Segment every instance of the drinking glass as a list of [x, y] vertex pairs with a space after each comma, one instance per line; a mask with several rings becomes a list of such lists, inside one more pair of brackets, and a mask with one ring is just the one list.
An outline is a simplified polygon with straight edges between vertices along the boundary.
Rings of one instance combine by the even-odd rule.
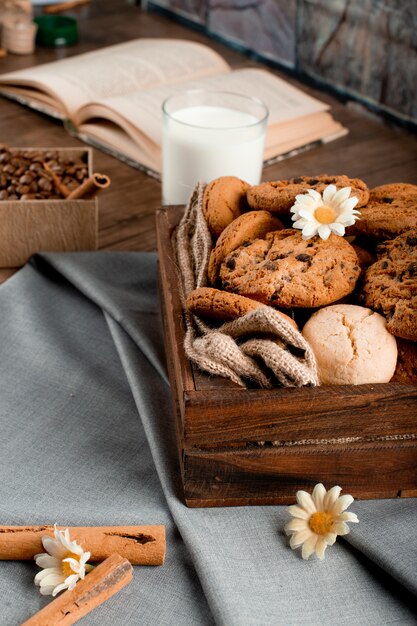
[[191, 90], [176, 93], [167, 98], [162, 105], [163, 116], [162, 169], [162, 190], [163, 204], [185, 204], [198, 180], [207, 182], [221, 176], [236, 176], [251, 184], [258, 184], [261, 178], [268, 109], [260, 100], [242, 94], [221, 91]]

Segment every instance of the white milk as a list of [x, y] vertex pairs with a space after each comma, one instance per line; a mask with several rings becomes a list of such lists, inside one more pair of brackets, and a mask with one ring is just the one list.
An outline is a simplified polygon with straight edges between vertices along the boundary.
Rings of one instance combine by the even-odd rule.
[[186, 203], [195, 184], [200, 180], [208, 182], [217, 177], [227, 175], [234, 175], [252, 184], [258, 184], [261, 178], [265, 132], [265, 124], [259, 122], [258, 118], [251, 114], [228, 108], [216, 106], [191, 106], [176, 111], [164, 119], [162, 172], [162, 192], [164, 204], [182, 204]]

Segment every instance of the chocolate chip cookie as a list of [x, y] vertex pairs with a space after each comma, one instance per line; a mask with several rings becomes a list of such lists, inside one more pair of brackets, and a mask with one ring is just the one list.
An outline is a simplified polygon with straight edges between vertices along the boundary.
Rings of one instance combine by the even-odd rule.
[[394, 239], [379, 244], [376, 249], [378, 261], [368, 268], [364, 277], [360, 298], [360, 302], [372, 309], [380, 312], [387, 318], [387, 329], [393, 334], [402, 338], [417, 341], [417, 228], [410, 230]]
[[351, 245], [343, 238], [333, 234], [325, 241], [317, 237], [306, 241], [302, 239], [301, 233], [292, 229], [286, 229], [269, 233], [263, 238], [236, 249], [225, 257], [220, 269], [220, 275], [223, 289], [280, 308], [303, 307], [317, 307], [332, 303], [353, 291], [360, 272], [357, 255]]
[[247, 199], [250, 207], [254, 210], [267, 210], [273, 213], [281, 215], [287, 215], [294, 203], [297, 195], [307, 193], [308, 189], [314, 189], [321, 194], [328, 185], [333, 184], [339, 189], [345, 187], [351, 187], [351, 196], [356, 196], [358, 200], [357, 208], [363, 206], [367, 203], [369, 196], [369, 191], [366, 183], [359, 179], [351, 179], [344, 175], [333, 176], [331, 175], [323, 174], [312, 177], [302, 176], [281, 181], [266, 182], [256, 186], [251, 187], [247, 192]]
[[346, 233], [350, 235], [363, 235], [375, 241], [382, 241], [386, 239], [392, 239], [411, 228], [417, 228], [417, 194], [399, 195], [394, 196], [382, 196], [376, 199], [370, 199], [366, 207], [361, 208], [359, 219], [351, 226], [347, 228]]
[[273, 216], [268, 211], [251, 211], [240, 216], [228, 225], [221, 234], [216, 244], [211, 253], [208, 268], [208, 277], [212, 285], [215, 285], [217, 278], [220, 265], [226, 255], [238, 247], [254, 240], [259, 237], [263, 237], [266, 233], [283, 228], [283, 226], [279, 219]]
[[[201, 317], [222, 321], [232, 320], [242, 316], [264, 305], [260, 302], [246, 297], [212, 288], [198, 288], [189, 294], [186, 304], [187, 310]], [[297, 325], [293, 319], [282, 313], [278, 312], [290, 323], [297, 329]]]
[[386, 204], [391, 204], [393, 200], [397, 199], [398, 197], [409, 196], [417, 196], [417, 185], [405, 183], [389, 183], [371, 189], [369, 200], [382, 202]]
[[224, 229], [245, 210], [249, 209], [246, 198], [246, 192], [250, 189], [250, 185], [236, 177], [232, 176], [225, 176], [213, 180], [205, 188], [203, 200], [203, 212], [209, 229], [213, 236], [217, 239]]
[[405, 384], [412, 384], [417, 385], [417, 343], [413, 341], [408, 341], [404, 339], [397, 338], [398, 357], [396, 369], [393, 377], [390, 381]]

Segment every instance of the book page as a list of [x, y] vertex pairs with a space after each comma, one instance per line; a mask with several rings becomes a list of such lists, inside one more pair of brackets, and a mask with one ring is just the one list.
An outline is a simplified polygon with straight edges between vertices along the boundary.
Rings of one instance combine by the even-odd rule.
[[198, 43], [180, 40], [164, 39], [139, 39], [73, 57], [0, 76], [0, 91], [8, 85], [16, 85], [36, 87], [55, 99], [66, 112], [69, 117], [73, 117], [77, 109], [90, 102], [154, 88], [162, 84], [169, 85], [177, 82], [229, 71], [229, 66], [222, 58], [208, 47]]
[[308, 95], [267, 71], [249, 68], [227, 72], [192, 81], [185, 80], [173, 85], [165, 85], [142, 92], [134, 92], [126, 96], [112, 97], [82, 108], [75, 119], [75, 125], [81, 124], [94, 117], [103, 117], [120, 124], [120, 116], [147, 134], [154, 143], [161, 146], [162, 136], [162, 103], [170, 94], [187, 89], [205, 89], [222, 90], [240, 93], [250, 96], [255, 96], [264, 102], [269, 110], [268, 128], [327, 110], [328, 105]]

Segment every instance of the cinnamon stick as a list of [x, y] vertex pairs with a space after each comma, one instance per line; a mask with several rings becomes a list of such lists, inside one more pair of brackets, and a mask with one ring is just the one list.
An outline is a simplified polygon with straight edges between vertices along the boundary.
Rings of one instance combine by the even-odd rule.
[[67, 199], [79, 199], [86, 196], [91, 195], [100, 190], [109, 187], [111, 182], [109, 177], [103, 174], [95, 173], [87, 179], [67, 196]]
[[[162, 565], [164, 561], [166, 548], [165, 529], [163, 525], [150, 526], [120, 526], [86, 527], [69, 527], [71, 540], [75, 540], [84, 550], [91, 553], [90, 561], [94, 562], [103, 561], [113, 553], [117, 553], [126, 558], [134, 565]], [[0, 526], [0, 560], [33, 560], [34, 554], [45, 552], [41, 540], [45, 536], [54, 537], [54, 527], [50, 525], [43, 526]]]
[[47, 163], [43, 162], [42, 161], [42, 165], [46, 172], [47, 172], [51, 175], [53, 184], [57, 192], [61, 194], [65, 198], [69, 197], [71, 192]]
[[129, 561], [117, 554], [113, 554], [76, 584], [72, 591], [65, 591], [28, 620], [21, 626], [68, 626], [73, 624], [118, 592], [132, 580], [133, 569]]

